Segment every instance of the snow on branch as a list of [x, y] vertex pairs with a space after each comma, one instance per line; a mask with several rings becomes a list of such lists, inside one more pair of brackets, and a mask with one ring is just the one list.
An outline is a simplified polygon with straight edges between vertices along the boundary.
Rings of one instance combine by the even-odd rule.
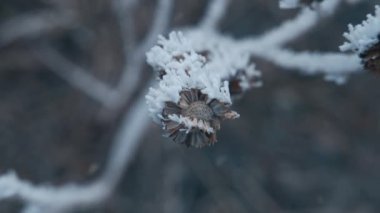
[[[304, 8], [296, 18], [285, 23], [260, 37], [237, 40], [221, 34], [215, 29], [219, 20], [224, 16], [229, 0], [213, 0], [200, 25], [190, 28], [183, 32], [171, 32], [168, 37], [160, 36], [157, 43], [146, 54], [148, 63], [156, 73], [158, 83], [150, 89], [145, 97], [140, 97], [129, 109], [114, 139], [104, 173], [96, 180], [84, 185], [70, 183], [60, 186], [36, 185], [21, 179], [13, 171], [0, 176], [0, 200], [17, 196], [28, 203], [24, 213], [67, 211], [77, 207], [95, 205], [105, 200], [112, 192], [122, 176], [138, 147], [139, 142], [148, 123], [148, 110], [155, 121], [161, 125], [167, 137], [178, 143], [194, 147], [203, 147], [217, 143], [217, 133], [221, 128], [221, 121], [238, 118], [239, 114], [231, 109], [234, 96], [261, 85], [261, 72], [256, 69], [254, 58], [265, 59], [283, 68], [294, 69], [306, 74], [323, 74], [326, 80], [332, 80], [338, 83], [343, 83], [349, 74], [361, 70], [361, 59], [355, 54], [297, 52], [282, 48], [282, 45], [299, 36], [316, 24], [322, 14], [332, 14], [341, 0], [325, 0], [315, 9]], [[82, 70], [64, 60], [53, 51], [46, 49], [37, 53], [38, 57], [75, 87], [80, 89], [90, 96], [114, 109], [118, 104], [129, 99], [133, 91], [137, 86], [141, 75], [140, 71], [143, 64], [145, 51], [153, 45], [156, 35], [164, 32], [170, 20], [170, 11], [172, 7], [172, 0], [160, 0], [156, 9], [155, 19], [148, 35], [139, 46], [128, 49], [127, 62], [117, 89], [113, 90]], [[349, 32], [344, 34], [348, 41], [340, 47], [342, 51], [350, 50], [359, 54], [367, 69], [380, 70], [380, 46], [379, 42], [380, 24], [380, 7], [376, 6], [375, 16], [368, 15], [366, 21], [354, 27], [350, 24]], [[289, 6], [312, 1], [282, 0]], [[119, 23], [125, 23], [124, 19]]]
[[211, 56], [212, 54], [196, 52], [192, 47], [191, 42], [184, 37], [182, 33], [171, 32], [168, 39], [161, 37], [159, 38], [158, 45], [154, 47], [147, 53], [148, 63], [157, 71], [158, 75], [159, 84], [157, 88], [151, 88], [147, 96], [146, 96], [150, 111], [155, 121], [160, 122], [166, 132], [167, 136], [172, 138], [175, 142], [185, 144], [188, 146], [201, 147], [214, 144], [216, 141], [216, 130], [220, 130], [220, 121], [226, 119], [233, 119], [238, 117], [237, 113], [230, 110], [231, 100], [227, 73], [218, 72], [217, 67], [212, 65], [214, 63], [223, 63], [223, 61], [211, 62], [220, 58]]
[[37, 204], [40, 206], [49, 207], [53, 209], [60, 210], [67, 208], [69, 206], [84, 206], [93, 204], [99, 202], [109, 195], [109, 188], [102, 182], [97, 182], [96, 184], [83, 186], [72, 184], [68, 184], [61, 187], [56, 187], [44, 185], [40, 186], [36, 186], [27, 181], [22, 180], [13, 172], [8, 172], [0, 177], [0, 199], [10, 198], [16, 196], [30, 203]]
[[380, 72], [380, 6], [377, 5], [375, 8], [375, 14], [373, 15], [368, 14], [367, 19], [360, 24], [354, 26], [350, 24], [348, 27], [350, 31], [343, 34], [343, 35], [348, 41], [340, 46], [341, 51], [349, 51], [354, 52], [358, 54], [362, 60], [362, 64], [364, 64], [364, 69], [375, 72]]
[[305, 33], [317, 24], [319, 20], [323, 17], [328, 16], [333, 14], [339, 4], [340, 0], [325, 0], [320, 6], [317, 11], [309, 8], [303, 8], [301, 11], [294, 19], [286, 21], [281, 25], [268, 32], [257, 38], [254, 38], [253, 40], [263, 46], [277, 46], [282, 45], [290, 41], [295, 39], [301, 35]]
[[133, 53], [129, 54], [121, 76], [120, 81], [116, 90], [118, 94], [112, 101], [113, 108], [118, 108], [122, 106], [122, 104], [128, 101], [138, 85], [139, 85], [141, 76], [141, 67], [143, 66], [145, 59], [145, 52], [153, 45], [155, 40], [158, 35], [162, 33], [167, 29], [170, 19], [171, 12], [173, 5], [173, 0], [159, 0], [158, 5], [155, 11], [152, 27], [142, 42], [134, 49]]
[[315, 6], [319, 3], [325, 1], [323, 0], [280, 0], [279, 3], [279, 7], [282, 9], [291, 9], [303, 6]]
[[263, 51], [251, 51], [256, 56], [268, 60], [281, 67], [289, 69], [295, 69], [304, 74], [312, 75], [319, 74], [324, 74], [326, 80], [333, 81], [339, 84], [344, 83], [349, 74], [360, 71], [361, 69], [360, 58], [356, 55], [350, 55], [338, 53], [329, 53], [307, 52], [297, 52], [285, 49], [275, 48], [270, 48]]
[[109, 154], [109, 158], [103, 174], [96, 180], [87, 184], [81, 184], [69, 183], [61, 186], [43, 185], [35, 185], [25, 180], [20, 179], [14, 172], [9, 172], [0, 176], [0, 200], [12, 197], [17, 197], [27, 202], [27, 206], [25, 212], [65, 212], [72, 209], [80, 207], [86, 207], [96, 205], [102, 202], [110, 196], [123, 174], [127, 168], [128, 164], [133, 158], [144, 131], [149, 122], [146, 110], [145, 97], [141, 97], [131, 108], [129, 112], [125, 117], [116, 135]]
[[112, 88], [107, 85], [93, 76], [87, 71], [71, 62], [64, 57], [58, 52], [54, 49], [48, 45], [44, 45], [44, 46], [38, 49], [32, 50], [35, 56], [46, 66], [52, 71], [65, 80], [73, 87], [78, 89], [88, 96], [102, 104], [103, 106], [108, 108], [110, 107], [109, 96], [112, 92]]
[[341, 51], [354, 51], [360, 53], [364, 52], [372, 46], [379, 42], [380, 32], [380, 6], [375, 6], [375, 15], [367, 14], [367, 20], [365, 20], [360, 24], [354, 26], [351, 24], [348, 25], [349, 31], [343, 34], [343, 35], [348, 41], [344, 43], [344, 44], [340, 46]]
[[206, 12], [205, 15], [200, 23], [200, 28], [207, 29], [215, 30], [219, 22], [223, 17], [225, 14], [228, 5], [230, 1], [231, 0], [212, 0], [208, 7]]
[[[343, 84], [350, 74], [361, 70], [360, 58], [355, 55], [339, 53], [297, 52], [282, 48], [281, 45], [299, 36], [315, 25], [322, 15], [332, 15], [341, 0], [324, 0], [317, 11], [306, 8], [294, 19], [284, 23], [279, 27], [260, 37], [238, 40], [221, 34], [215, 30], [207, 30], [198, 27], [188, 28], [183, 32], [171, 32], [168, 38], [160, 36], [157, 44], [147, 54], [147, 61], [157, 73], [159, 83], [156, 88], [151, 88], [146, 97], [150, 112], [154, 120], [162, 125], [166, 136], [172, 138], [176, 142], [189, 146], [200, 147], [214, 144], [216, 140], [216, 130], [220, 130], [220, 121], [226, 119], [237, 118], [238, 114], [229, 109], [232, 101], [231, 95], [239, 94], [253, 87], [261, 85], [261, 72], [256, 70], [253, 57], [265, 59], [283, 68], [295, 70], [308, 75], [322, 74], [327, 81], [333, 81], [338, 84]], [[215, 0], [211, 4], [209, 12], [217, 14], [206, 17], [200, 26], [205, 26], [206, 20], [219, 20], [211, 17], [220, 17], [225, 8], [225, 4]], [[212, 21], [207, 27], [213, 29], [217, 21]]]

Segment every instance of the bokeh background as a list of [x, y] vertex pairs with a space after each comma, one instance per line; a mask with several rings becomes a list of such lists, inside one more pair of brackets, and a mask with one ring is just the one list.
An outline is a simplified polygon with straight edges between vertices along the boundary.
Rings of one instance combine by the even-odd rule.
[[[218, 136], [219, 142], [214, 146], [201, 149], [186, 148], [162, 137], [161, 128], [152, 122], [147, 129], [137, 153], [114, 194], [102, 205], [89, 209], [81, 209], [75, 212], [114, 213], [124, 212], [201, 213], [227, 212], [258, 213], [284, 212], [289, 213], [337, 213], [341, 212], [364, 213], [380, 213], [380, 87], [378, 75], [365, 72], [352, 76], [346, 84], [340, 86], [324, 81], [322, 76], [306, 76], [290, 70], [286, 70], [261, 60], [255, 60], [258, 69], [263, 71], [264, 86], [260, 88], [251, 90], [234, 103], [233, 108], [242, 115], [238, 120], [225, 122]], [[88, 70], [93, 75], [112, 86], [117, 83], [124, 61], [121, 31], [110, 0], [2, 0], [0, 4], [0, 174], [14, 169], [22, 177], [36, 184], [43, 183], [58, 185], [68, 182], [86, 182], [92, 180], [102, 172], [112, 140], [124, 114], [128, 111], [130, 103], [125, 103], [121, 110], [105, 113], [101, 105], [70, 85], [36, 57], [36, 51], [47, 44], [53, 47], [70, 61]], [[259, 35], [295, 15], [298, 10], [279, 10], [277, 0], [233, 0], [220, 26], [221, 31], [238, 39], [250, 36]], [[364, 19], [366, 14], [374, 11], [373, 5], [380, 2], [375, 0], [352, 5], [344, 3], [334, 16], [324, 19], [311, 31], [286, 46], [295, 50], [338, 51], [338, 47], [344, 40], [341, 35], [347, 28], [348, 23], [358, 24]], [[170, 29], [194, 25], [200, 20], [205, 11], [208, 1], [198, 0], [176, 0], [170, 22]], [[137, 39], [141, 39], [150, 28], [156, 4], [155, 0], [140, 0], [134, 14]], [[15, 198], [0, 202], [0, 212], [19, 212], [24, 203]], [[141, 89], [134, 92], [134, 100], [144, 94], [147, 80], [154, 74], [146, 64], [141, 82]], [[30, 26], [40, 20], [49, 27], [34, 28]], [[73, 14], [73, 20], [61, 15], [68, 11]]]

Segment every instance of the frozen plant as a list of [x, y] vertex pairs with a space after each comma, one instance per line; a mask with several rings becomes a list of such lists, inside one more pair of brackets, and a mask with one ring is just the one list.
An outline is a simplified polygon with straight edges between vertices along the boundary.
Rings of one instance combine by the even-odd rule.
[[[255, 69], [255, 65], [252, 60], [252, 56], [268, 59], [277, 64], [286, 68], [296, 68], [307, 74], [323, 73], [326, 80], [341, 84], [345, 83], [350, 73], [360, 70], [360, 58], [356, 55], [348, 55], [337, 53], [311, 53], [307, 52], [299, 53], [281, 48], [282, 44], [293, 39], [312, 26], [319, 15], [330, 15], [339, 4], [339, 0], [313, 1], [305, 1], [285, 0], [280, 2], [280, 7], [291, 6], [318, 4], [318, 8], [304, 8], [299, 17], [258, 38], [245, 39], [241, 41], [230, 38], [217, 32], [214, 24], [207, 28], [201, 23], [199, 28], [185, 29], [184, 34], [180, 32], [171, 32], [168, 39], [160, 36], [157, 44], [147, 54], [147, 61], [157, 73], [159, 83], [157, 88], [151, 88], [146, 98], [149, 108], [154, 120], [160, 123], [165, 132], [164, 136], [170, 137], [176, 142], [196, 147], [214, 144], [216, 140], [216, 131], [220, 126], [220, 120], [227, 118], [235, 118], [238, 116], [226, 116], [218, 111], [223, 107], [223, 111], [230, 113], [229, 108], [232, 103], [231, 95], [240, 94], [247, 90], [261, 85], [261, 72]], [[368, 20], [355, 28], [350, 25], [350, 34], [346, 33], [343, 35], [352, 43], [346, 43], [341, 47], [342, 51], [351, 48], [357, 49], [367, 68], [373, 70], [379, 68], [379, 54], [378, 34], [380, 26], [378, 16], [380, 10], [376, 6], [376, 16], [368, 16]], [[374, 46], [363, 52], [364, 45], [366, 49], [370, 44]], [[213, 9], [216, 14], [221, 12]]]
[[[375, 10], [375, 15], [368, 15], [367, 20], [356, 26], [349, 25], [349, 32], [343, 35], [348, 41], [341, 46], [341, 51], [350, 51], [354, 53], [294, 51], [285, 45], [312, 29], [322, 19], [333, 14], [343, 0], [280, 0], [280, 7], [292, 8], [301, 6], [300, 11], [296, 17], [260, 35], [237, 39], [228, 36], [217, 30], [218, 22], [225, 16], [229, 1], [225, 0], [212, 0], [202, 20], [195, 26], [177, 29], [167, 36], [159, 36], [158, 44], [154, 45], [156, 39], [159, 34], [165, 35], [171, 19], [173, 0], [158, 0], [153, 17], [153, 22], [144, 39], [136, 39], [134, 11], [140, 2], [135, 0], [112, 0], [113, 10], [117, 17], [120, 29], [114, 31], [121, 33], [123, 51], [125, 58], [120, 79], [116, 86], [111, 86], [93, 76], [90, 71], [86, 70], [71, 62], [51, 46], [45, 43], [38, 48], [33, 48], [32, 52], [46, 67], [68, 82], [73, 87], [79, 90], [97, 102], [107, 112], [123, 112], [119, 130], [115, 133], [107, 160], [101, 174], [91, 182], [85, 184], [71, 183], [55, 186], [46, 184], [36, 185], [22, 179], [13, 171], [0, 176], [0, 199], [16, 197], [25, 201], [24, 213], [48, 212], [59, 213], [98, 205], [108, 199], [122, 178], [137, 149], [150, 121], [146, 112], [149, 111], [155, 121], [161, 125], [166, 136], [179, 143], [195, 147], [202, 147], [214, 144], [217, 140], [216, 134], [221, 128], [222, 120], [239, 118], [239, 114], [231, 109], [232, 104], [236, 97], [253, 88], [261, 86], [264, 75], [258, 70], [254, 60], [263, 59], [285, 69], [294, 70], [306, 75], [321, 75], [327, 80], [342, 84], [350, 74], [362, 71], [362, 62], [366, 70], [379, 71], [380, 46], [379, 42], [380, 24], [380, 10], [378, 5]], [[55, 21], [48, 20], [45, 14], [38, 14], [33, 18], [28, 16], [16, 21], [11, 30], [0, 29], [0, 45], [4, 46], [18, 39], [33, 38], [40, 33], [53, 29], [72, 30], [78, 14], [73, 15], [71, 10]], [[147, 62], [157, 74], [157, 83], [150, 88], [146, 96], [133, 99], [133, 95], [146, 88], [138, 87], [142, 77], [141, 73], [146, 53]], [[72, 1], [54, 1], [58, 6]]]
[[237, 113], [230, 110], [231, 100], [227, 79], [231, 73], [218, 72], [212, 62], [213, 58], [210, 56], [204, 56], [194, 51], [190, 42], [180, 33], [172, 32], [167, 39], [160, 37], [159, 44], [151, 49], [147, 54], [147, 61], [158, 72], [159, 80], [159, 85], [157, 89], [151, 88], [147, 96], [149, 109], [155, 120], [161, 123], [168, 137], [179, 143], [183, 143], [188, 146], [201, 147], [205, 145], [210, 145], [216, 143], [216, 131], [220, 129], [220, 121], [224, 119], [233, 119], [239, 116]]

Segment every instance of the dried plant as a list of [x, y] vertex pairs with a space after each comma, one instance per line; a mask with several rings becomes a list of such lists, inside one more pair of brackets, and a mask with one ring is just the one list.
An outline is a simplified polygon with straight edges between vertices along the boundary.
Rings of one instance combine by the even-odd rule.
[[[283, 8], [301, 7], [300, 12], [294, 19], [289, 20], [260, 36], [237, 39], [228, 36], [218, 31], [218, 22], [225, 16], [229, 1], [225, 0], [212, 0], [200, 23], [195, 26], [172, 29], [167, 38], [159, 34], [166, 35], [173, 5], [173, 0], [158, 0], [153, 17], [152, 25], [144, 39], [137, 43], [138, 34], [135, 30], [136, 18], [133, 14], [140, 2], [132, 0], [113, 0], [113, 9], [118, 18], [123, 47], [125, 58], [119, 82], [113, 87], [96, 78], [87, 71], [71, 62], [48, 44], [42, 44], [40, 49], [31, 51], [40, 61], [74, 87], [99, 103], [106, 112], [122, 111], [125, 106], [129, 106], [113, 142], [103, 174], [93, 181], [84, 185], [69, 183], [58, 187], [45, 185], [35, 185], [21, 179], [13, 171], [0, 176], [0, 200], [15, 196], [26, 202], [24, 213], [49, 212], [66, 212], [82, 207], [91, 207], [105, 201], [115, 189], [138, 147], [140, 139], [149, 123], [148, 112], [163, 129], [165, 136], [180, 144], [197, 148], [215, 144], [217, 140], [216, 134], [221, 128], [223, 120], [239, 118], [239, 114], [231, 109], [235, 96], [262, 85], [266, 76], [256, 68], [255, 60], [264, 59], [282, 68], [297, 70], [301, 73], [312, 75], [323, 75], [326, 80], [343, 84], [351, 74], [365, 70], [380, 72], [380, 6], [375, 7], [375, 15], [368, 15], [366, 21], [356, 26], [349, 25], [349, 31], [343, 35], [347, 40], [339, 49], [352, 53], [328, 52], [297, 52], [283, 46], [314, 27], [318, 21], [333, 14], [343, 0], [304, 1], [290, 0], [281, 0], [279, 5]], [[45, 13], [38, 17], [17, 20], [18, 28], [2, 32], [0, 36], [0, 46], [6, 46], [17, 40], [31, 38], [40, 33], [50, 33], [56, 29], [65, 30], [72, 30], [78, 20], [86, 20], [67, 7], [56, 21], [49, 21]], [[134, 94], [140, 91], [141, 69], [146, 61], [157, 74], [157, 78], [145, 96], [134, 99]], [[66, 4], [56, 0], [57, 5]], [[157, 36], [159, 41], [154, 45]]]

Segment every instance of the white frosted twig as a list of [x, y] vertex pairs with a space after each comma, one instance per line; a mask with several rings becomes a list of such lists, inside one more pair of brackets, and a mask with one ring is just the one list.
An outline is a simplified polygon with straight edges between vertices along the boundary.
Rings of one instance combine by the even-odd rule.
[[97, 79], [93, 76], [87, 71], [80, 67], [74, 64], [68, 60], [55, 50], [46, 45], [39, 49], [33, 51], [36, 57], [43, 63], [52, 71], [65, 80], [72, 86], [78, 89], [90, 97], [99, 102], [106, 107], [110, 107], [109, 103], [108, 98], [112, 91], [106, 84]]
[[199, 26], [204, 29], [213, 30], [215, 30], [220, 20], [222, 19], [225, 14], [227, 7], [230, 1], [231, 0], [211, 0], [211, 2], [210, 2], [206, 12]]
[[47, 33], [50, 33], [64, 29], [74, 28], [76, 25], [74, 22], [73, 16], [68, 12], [62, 13], [64, 12], [59, 13], [51, 11], [45, 11], [26, 15], [19, 16], [13, 19], [1, 23], [0, 28], [0, 47], [8, 44], [19, 39], [34, 38]]
[[[102, 178], [106, 180], [108, 184], [115, 186], [119, 181], [122, 175], [127, 168], [128, 164], [132, 159], [137, 150], [140, 141], [142, 137], [146, 131], [146, 128], [150, 121], [147, 111], [148, 111], [145, 98], [142, 94], [137, 101], [130, 108], [129, 112], [124, 118], [115, 137], [113, 144], [111, 148], [108, 161], [106, 167], [105, 171]], [[147, 92], [143, 90], [143, 95]], [[151, 85], [149, 83], [147, 86]]]
[[111, 101], [114, 108], [118, 108], [122, 104], [128, 101], [135, 89], [138, 85], [141, 77], [141, 68], [145, 60], [145, 52], [154, 44], [155, 40], [159, 34], [165, 31], [169, 23], [172, 8], [173, 4], [173, 0], [160, 0], [156, 9], [152, 27], [144, 40], [134, 51], [132, 55], [127, 59], [127, 63], [124, 68], [120, 81], [117, 88], [118, 96]]
[[113, 9], [117, 15], [118, 21], [120, 27], [123, 45], [123, 49], [125, 58], [125, 63], [127, 63], [128, 59], [130, 59], [132, 54], [135, 47], [135, 30], [133, 12], [138, 1], [136, 0], [113, 0]]
[[34, 185], [26, 181], [20, 179], [14, 172], [10, 172], [0, 177], [0, 200], [16, 196], [27, 202], [28, 211], [42, 209], [49, 209], [49, 212], [59, 212], [69, 210], [78, 207], [84, 207], [97, 204], [105, 200], [111, 194], [126, 168], [136, 152], [139, 143], [149, 121], [144, 97], [142, 96], [131, 108], [129, 112], [123, 120], [122, 124], [116, 135], [109, 154], [109, 160], [102, 176], [98, 179], [91, 183], [85, 184], [67, 184], [58, 187], [45, 185]]
[[357, 4], [362, 2], [363, 1], [365, 0], [346, 0], [347, 3], [352, 4]]
[[307, 74], [319, 74], [317, 73], [326, 74], [341, 74], [343, 75], [351, 73], [361, 71], [361, 64], [360, 60], [358, 56], [354, 54], [331, 53], [303, 52], [296, 52], [285, 49], [275, 48], [268, 48], [264, 51], [254, 50], [250, 51], [253, 55], [264, 59], [270, 61], [279, 66], [289, 69], [294, 69], [298, 70], [302, 73]]
[[326, 0], [320, 4], [318, 11], [308, 8], [304, 8], [294, 19], [286, 21], [281, 25], [268, 32], [257, 38], [253, 39], [255, 43], [259, 43], [262, 46], [279, 46], [284, 44], [290, 41], [295, 39], [309, 30], [316, 25], [322, 16], [320, 15], [331, 15], [338, 5], [341, 0]]
[[280, 0], [279, 3], [279, 7], [282, 9], [290, 9], [295, 8], [299, 6], [299, 0]]
[[44, 185], [36, 186], [27, 181], [21, 179], [13, 172], [9, 172], [0, 177], [0, 199], [3, 199], [16, 196], [23, 200], [38, 206], [48, 207], [53, 209], [60, 210], [75, 206], [82, 206], [91, 205], [99, 202], [109, 195], [110, 191], [106, 184], [102, 181], [98, 181], [87, 185], [67, 184], [60, 187], [56, 187]]

